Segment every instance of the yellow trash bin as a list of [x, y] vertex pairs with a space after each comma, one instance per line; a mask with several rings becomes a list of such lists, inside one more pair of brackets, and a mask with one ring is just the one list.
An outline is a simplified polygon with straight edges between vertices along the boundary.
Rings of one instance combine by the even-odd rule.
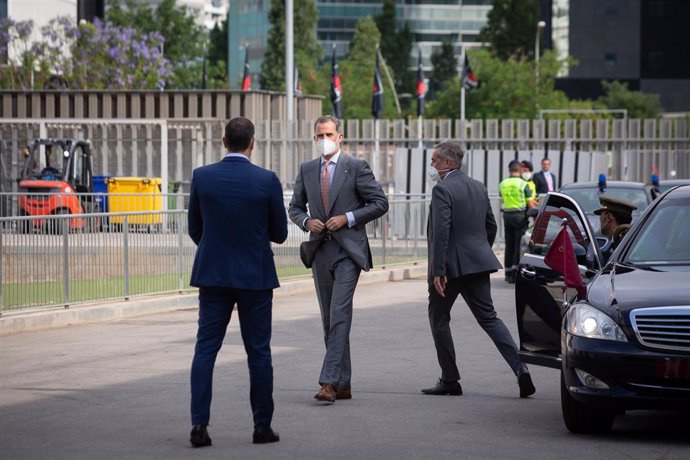
[[[162, 213], [157, 211], [162, 211], [161, 178], [128, 177], [111, 177], [106, 180], [108, 185], [107, 189], [108, 193], [109, 213], [149, 211], [151, 213], [132, 216], [128, 216], [128, 224], [133, 225], [160, 225], [162, 221]], [[122, 224], [125, 216], [117, 215], [111, 218], [111, 223]]]

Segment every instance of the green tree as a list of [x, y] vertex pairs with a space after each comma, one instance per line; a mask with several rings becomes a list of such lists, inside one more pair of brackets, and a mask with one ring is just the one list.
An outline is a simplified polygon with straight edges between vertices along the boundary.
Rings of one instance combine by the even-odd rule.
[[[473, 69], [481, 83], [479, 88], [466, 92], [466, 118], [515, 118], [532, 119], [538, 117], [538, 109], [594, 108], [592, 101], [569, 101], [564, 93], [555, 89], [555, 79], [559, 69], [565, 65], [566, 61], [558, 59], [556, 54], [550, 51], [545, 52], [540, 62], [539, 81], [536, 85], [534, 62], [525, 58], [505, 60], [499, 59], [486, 50], [475, 50], [470, 55]], [[445, 89], [437, 94], [436, 99], [429, 104], [429, 117], [458, 118], [460, 113], [460, 78], [457, 77], [450, 81]]]
[[377, 15], [374, 19], [381, 37], [380, 46], [381, 52], [388, 66], [397, 77], [396, 88], [399, 92], [413, 92], [415, 80], [414, 72], [409, 71], [410, 58], [414, 41], [414, 36], [407, 22], [399, 31], [397, 25], [396, 4], [396, 0], [384, 0], [381, 14]]
[[171, 88], [190, 88], [199, 87], [201, 83], [203, 47], [209, 37], [203, 27], [197, 24], [195, 19], [186, 6], [178, 6], [175, 0], [162, 0], [155, 9], [141, 2], [134, 0], [110, 0], [106, 15], [106, 21], [110, 24], [123, 27], [131, 27], [144, 33], [159, 32], [165, 39], [163, 50], [164, 56], [173, 64], [174, 75], [170, 84]]
[[492, 0], [492, 8], [488, 14], [487, 22], [480, 32], [481, 41], [489, 43], [492, 53], [502, 59], [529, 57], [533, 57], [538, 18], [538, 0]]
[[[294, 0], [294, 14], [293, 35], [295, 61], [303, 79], [304, 91], [308, 90], [312, 84], [311, 79], [315, 79], [316, 73], [316, 64], [322, 56], [322, 49], [316, 38], [316, 26], [318, 22], [318, 12], [314, 0]], [[268, 35], [267, 50], [262, 63], [260, 79], [262, 89], [278, 91], [285, 91], [285, 0], [271, 0], [271, 7], [268, 18], [272, 26]]]
[[446, 82], [458, 76], [458, 59], [455, 54], [452, 42], [444, 41], [440, 49], [431, 54], [431, 61], [433, 68], [433, 72], [431, 82], [431, 87], [432, 95], [443, 88]]
[[663, 110], [660, 102], [660, 98], [658, 94], [647, 94], [637, 91], [632, 91], [628, 89], [627, 83], [623, 83], [616, 81], [610, 82], [602, 81], [602, 86], [606, 94], [597, 100], [605, 107], [609, 109], [627, 109], [629, 118], [653, 118], [658, 117]]
[[208, 88], [230, 88], [227, 72], [228, 46], [228, 18], [226, 17], [220, 24], [216, 23], [209, 33], [209, 40], [207, 57], [208, 73]]
[[[378, 30], [374, 21], [371, 17], [367, 16], [359, 20], [355, 27], [355, 32], [346, 59], [341, 62], [339, 66], [343, 89], [344, 118], [349, 119], [371, 119], [372, 89], [375, 69], [376, 53], [375, 44], [380, 42], [381, 35]], [[386, 78], [382, 75], [384, 87], [384, 109], [383, 118], [396, 118], [393, 97]]]

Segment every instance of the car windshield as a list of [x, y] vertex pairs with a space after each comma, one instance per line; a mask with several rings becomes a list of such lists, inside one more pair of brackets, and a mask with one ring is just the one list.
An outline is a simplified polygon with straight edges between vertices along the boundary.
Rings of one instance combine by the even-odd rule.
[[627, 261], [633, 264], [662, 265], [683, 265], [690, 266], [690, 199], [669, 199], [659, 205], [650, 217], [627, 251]]

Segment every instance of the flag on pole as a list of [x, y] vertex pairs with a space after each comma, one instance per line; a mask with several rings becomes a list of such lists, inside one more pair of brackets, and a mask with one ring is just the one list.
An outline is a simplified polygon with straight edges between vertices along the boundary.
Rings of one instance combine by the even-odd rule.
[[375, 119], [379, 119], [384, 107], [384, 91], [381, 76], [379, 56], [379, 49], [377, 45], [376, 54], [376, 60], [374, 80], [373, 84], [372, 93], [372, 114]]
[[250, 68], [248, 58], [249, 53], [248, 52], [248, 47], [245, 48], [245, 52], [244, 73], [242, 83], [242, 91], [251, 91], [251, 83]]
[[417, 82], [416, 86], [417, 104], [417, 114], [419, 117], [423, 116], [425, 107], [425, 96], [427, 91], [422, 64], [421, 50], [419, 50], [418, 55]]
[[331, 88], [331, 98], [333, 109], [333, 115], [337, 118], [342, 118], [342, 96], [343, 92], [339, 75], [338, 66], [335, 53], [336, 49], [335, 44], [333, 44], [332, 59]]
[[576, 288], [580, 297], [583, 298], [587, 292], [581, 278], [577, 261], [570, 237], [567, 230], [567, 225], [564, 224], [556, 237], [553, 241], [548, 249], [544, 259], [544, 263], [563, 276], [565, 286]]
[[467, 54], [465, 53], [464, 63], [463, 67], [462, 78], [462, 84], [464, 89], [468, 91], [477, 88], [479, 88], [480, 84], [479, 80], [473, 72], [469, 62]]
[[302, 85], [300, 80], [298, 67], [296, 63], [294, 64], [293, 83], [294, 89], [293, 87], [294, 95], [297, 96], [301, 96], [302, 94]]

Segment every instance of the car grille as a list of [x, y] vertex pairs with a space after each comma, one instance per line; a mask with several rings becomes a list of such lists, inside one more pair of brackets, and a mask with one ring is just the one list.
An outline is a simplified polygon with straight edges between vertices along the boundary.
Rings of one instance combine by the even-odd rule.
[[690, 351], [690, 305], [680, 307], [668, 307], [646, 308], [633, 310], [630, 317], [632, 326], [641, 344], [651, 348], [667, 349], [683, 351]]

